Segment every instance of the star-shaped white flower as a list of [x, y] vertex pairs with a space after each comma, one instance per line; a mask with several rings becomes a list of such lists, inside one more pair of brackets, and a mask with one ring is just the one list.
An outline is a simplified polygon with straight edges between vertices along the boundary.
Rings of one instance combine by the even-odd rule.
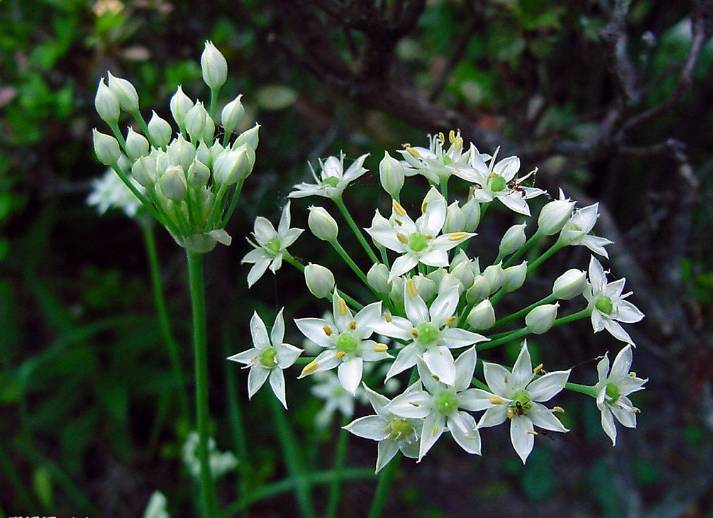
[[303, 350], [283, 342], [285, 329], [283, 314], [284, 307], [276, 317], [269, 337], [265, 324], [258, 314], [254, 313], [250, 322], [250, 329], [254, 347], [229, 357], [228, 359], [246, 365], [250, 369], [248, 377], [248, 394], [250, 399], [260, 389], [269, 377], [271, 389], [286, 409], [285, 384], [283, 370], [293, 365]]
[[439, 380], [447, 385], [453, 385], [456, 380], [456, 366], [450, 349], [461, 348], [486, 340], [485, 336], [462, 329], [451, 327], [456, 321], [455, 314], [459, 299], [458, 286], [452, 286], [447, 290], [441, 291], [429, 308], [419, 294], [414, 280], [409, 278], [404, 287], [404, 302], [407, 318], [391, 316], [388, 322], [379, 323], [376, 327], [377, 333], [409, 342], [401, 349], [386, 376], [386, 380], [414, 366], [420, 357], [433, 375], [437, 376]]
[[[108, 169], [103, 176], [95, 179], [91, 181], [92, 189], [86, 201], [89, 206], [95, 206], [100, 214], [104, 214], [109, 208], [116, 208], [122, 210], [127, 216], [131, 218], [135, 217], [141, 206], [140, 201], [123, 182], [117, 174], [112, 169]], [[129, 179], [139, 192], [144, 192], [144, 188], [131, 176]]]
[[246, 254], [241, 262], [253, 264], [247, 278], [249, 288], [258, 281], [269, 267], [273, 273], [280, 269], [283, 259], [288, 247], [294, 243], [304, 230], [297, 228], [290, 228], [291, 219], [290, 208], [290, 201], [283, 208], [277, 231], [270, 221], [263, 217], [257, 217], [255, 221], [253, 235], [255, 242], [247, 240], [255, 249]]
[[595, 333], [599, 332], [605, 329], [618, 340], [634, 345], [632, 339], [619, 323], [634, 323], [643, 319], [644, 315], [637, 307], [625, 300], [633, 292], [623, 293], [625, 282], [624, 277], [608, 284], [606, 274], [598, 260], [591, 256], [588, 270], [589, 276], [589, 283], [584, 292], [584, 296], [587, 300], [592, 311], [591, 316], [592, 325]]
[[[418, 432], [421, 428], [421, 421], [417, 419], [411, 419], [398, 416], [389, 411], [386, 406], [392, 401], [363, 384], [366, 395], [376, 414], [359, 418], [344, 427], [348, 431], [357, 436], [378, 441], [378, 453], [376, 467], [377, 474], [400, 450], [404, 456], [411, 458], [418, 458], [419, 450], [419, 439]], [[411, 392], [419, 388], [419, 384], [412, 384], [404, 394]]]
[[344, 169], [344, 156], [342, 153], [339, 158], [332, 156], [323, 161], [320, 160], [321, 171], [319, 177], [309, 163], [309, 166], [316, 183], [309, 183], [303, 182], [294, 186], [294, 190], [289, 195], [290, 198], [299, 198], [311, 196], [320, 196], [332, 199], [339, 198], [350, 183], [368, 171], [362, 166], [368, 154], [364, 154], [355, 160], [345, 172]]
[[636, 428], [636, 414], [638, 410], [627, 396], [630, 394], [644, 389], [644, 384], [649, 380], [638, 378], [634, 373], [629, 371], [632, 363], [632, 347], [628, 344], [617, 355], [610, 369], [608, 354], [597, 364], [598, 381], [595, 386], [597, 406], [601, 413], [601, 424], [604, 431], [611, 439], [612, 445], [616, 445], [616, 438], [617, 434], [614, 417], [624, 426], [630, 428]]
[[488, 167], [483, 156], [475, 151], [470, 154], [471, 173], [467, 179], [479, 186], [473, 190], [473, 198], [480, 203], [487, 203], [497, 199], [511, 210], [530, 217], [530, 211], [526, 200], [536, 197], [545, 193], [542, 189], [522, 186], [521, 183], [536, 172], [535, 170], [521, 178], [516, 178], [520, 165], [520, 159], [515, 156], [508, 157], [496, 162], [497, 150]]
[[355, 396], [348, 392], [341, 384], [337, 375], [332, 371], [323, 371], [317, 373], [313, 376], [315, 383], [310, 390], [313, 395], [320, 399], [324, 400], [324, 404], [322, 408], [316, 416], [315, 420], [318, 428], [323, 428], [329, 424], [335, 411], [339, 411], [344, 417], [350, 417], [354, 414], [355, 398], [362, 398], [363, 394], [362, 389], [358, 389]]
[[326, 349], [304, 368], [300, 378], [318, 372], [332, 369], [338, 366], [339, 379], [345, 389], [353, 395], [361, 382], [364, 362], [377, 361], [392, 357], [387, 353], [388, 346], [370, 339], [377, 324], [383, 320], [381, 302], [376, 302], [366, 306], [354, 316], [335, 288], [333, 296], [333, 319], [309, 318], [296, 319], [295, 323], [303, 334], [310, 340]]
[[418, 458], [419, 462], [438, 440], [447, 427], [454, 439], [468, 454], [480, 454], [481, 445], [480, 436], [475, 419], [464, 410], [474, 410], [477, 406], [476, 389], [469, 389], [476, 363], [476, 352], [474, 346], [460, 355], [455, 363], [457, 372], [454, 384], [450, 386], [442, 383], [434, 378], [422, 362], [418, 364], [420, 379], [416, 384], [418, 388], [412, 389], [413, 385], [403, 394], [394, 398], [385, 408], [399, 417], [422, 420]]
[[598, 209], [598, 203], [576, 210], [569, 221], [565, 225], [560, 234], [560, 240], [565, 244], [569, 246], [585, 246], [591, 251], [608, 259], [608, 254], [604, 247], [613, 243], [609, 239], [589, 234], [595, 225], [599, 216]]
[[373, 219], [371, 227], [365, 229], [377, 243], [401, 255], [393, 262], [390, 272], [389, 281], [408, 272], [420, 263], [431, 266], [442, 267], [448, 266], [448, 251], [476, 234], [465, 232], [454, 232], [440, 235], [446, 218], [446, 201], [438, 191], [432, 188], [427, 194], [422, 205], [422, 214], [415, 222], [410, 218], [404, 208], [396, 201], [392, 200], [392, 215], [388, 221], [377, 211]]
[[476, 389], [478, 401], [472, 402], [475, 410], [486, 409], [478, 424], [479, 428], [497, 426], [510, 418], [510, 431], [511, 443], [524, 464], [534, 446], [535, 426], [555, 432], [564, 432], [568, 431], [556, 417], [553, 412], [541, 403], [549, 400], [563, 389], [570, 375], [570, 370], [552, 372], [535, 379], [527, 344], [523, 341], [522, 348], [511, 372], [501, 365], [490, 363], [484, 363], [484, 376], [490, 391]]
[[445, 134], [428, 135], [429, 143], [429, 148], [408, 146], [403, 150], [397, 151], [405, 158], [402, 162], [406, 175], [410, 176], [420, 174], [433, 184], [437, 184], [453, 175], [466, 179], [467, 173], [463, 171], [469, 169], [469, 155], [471, 150], [464, 152], [463, 140], [459, 133], [452, 130], [449, 133], [449, 145], [446, 149]]

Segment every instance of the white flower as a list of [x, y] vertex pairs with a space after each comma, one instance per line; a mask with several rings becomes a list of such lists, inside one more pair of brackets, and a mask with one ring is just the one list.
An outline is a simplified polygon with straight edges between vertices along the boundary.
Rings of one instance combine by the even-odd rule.
[[[357, 436], [378, 441], [378, 453], [376, 467], [377, 474], [400, 450], [404, 456], [411, 458], [418, 458], [419, 448], [419, 438], [417, 430], [421, 428], [420, 420], [401, 417], [394, 414], [387, 409], [391, 400], [363, 385], [366, 395], [376, 414], [359, 418], [344, 427], [348, 431]], [[419, 384], [415, 383], [408, 388], [405, 395], [419, 388]]]
[[[354, 406], [355, 396], [348, 392], [341, 384], [337, 375], [330, 371], [322, 371], [315, 374], [314, 379], [319, 382], [312, 386], [311, 391], [313, 395], [325, 401], [325, 404], [316, 417], [316, 423], [318, 427], [322, 428], [327, 425], [330, 421], [334, 412], [337, 410], [345, 417], [351, 417], [354, 412]], [[361, 396], [361, 390], [357, 390], [357, 396]]]
[[451, 130], [449, 134], [450, 146], [445, 150], [445, 136], [442, 132], [437, 135], [428, 135], [429, 143], [429, 148], [407, 146], [404, 150], [397, 151], [404, 157], [403, 165], [406, 176], [421, 174], [432, 184], [437, 184], [453, 175], [468, 179], [462, 170], [469, 168], [469, 151], [463, 153], [463, 140], [458, 132]]
[[[95, 179], [91, 181], [92, 189], [86, 201], [88, 205], [95, 206], [100, 214], [104, 214], [108, 209], [113, 208], [123, 210], [127, 216], [133, 218], [141, 206], [141, 202], [135, 196], [124, 183], [118, 175], [112, 169], [108, 169], [102, 177]], [[140, 192], [144, 190], [131, 176], [129, 179]]]
[[[213, 477], [216, 479], [233, 470], [237, 466], [238, 460], [231, 451], [221, 452], [217, 450], [215, 440], [209, 437], [208, 444], [210, 469]], [[197, 456], [197, 451], [199, 444], [199, 436], [197, 432], [191, 431], [188, 435], [182, 449], [182, 458], [190, 474], [197, 479], [200, 475], [200, 462]]]
[[601, 413], [601, 424], [604, 431], [611, 439], [612, 445], [616, 444], [617, 431], [615, 426], [614, 417], [624, 426], [630, 428], [636, 428], [636, 414], [638, 410], [627, 396], [632, 393], [643, 390], [645, 383], [649, 380], [638, 378], [633, 372], [629, 372], [632, 361], [632, 347], [628, 345], [617, 354], [611, 369], [607, 353], [597, 366], [598, 381], [595, 386], [597, 406]]
[[246, 254], [241, 262], [254, 264], [247, 277], [248, 285], [250, 287], [261, 278], [269, 266], [273, 274], [281, 268], [283, 257], [287, 252], [287, 248], [294, 243], [304, 230], [297, 228], [290, 228], [291, 217], [290, 212], [290, 202], [288, 202], [283, 209], [277, 231], [270, 221], [263, 217], [257, 217], [255, 221], [253, 235], [255, 242], [248, 241], [255, 249]]
[[524, 464], [534, 445], [534, 425], [550, 431], [563, 432], [568, 431], [554, 415], [553, 411], [541, 403], [549, 400], [563, 389], [569, 377], [570, 370], [552, 372], [533, 380], [534, 374], [526, 341], [523, 341], [522, 348], [511, 372], [501, 365], [490, 363], [484, 363], [484, 376], [490, 392], [478, 389], [477, 401], [473, 401], [473, 410], [487, 409], [478, 423], [479, 428], [496, 426], [510, 418], [510, 433], [512, 445]]
[[515, 178], [520, 167], [520, 159], [515, 156], [505, 158], [495, 163], [495, 156], [491, 159], [489, 167], [477, 151], [470, 154], [470, 162], [472, 174], [468, 180], [479, 185], [473, 192], [473, 199], [481, 203], [488, 203], [498, 198], [504, 205], [515, 212], [525, 215], [530, 217], [530, 211], [526, 200], [542, 195], [545, 191], [535, 188], [522, 186], [521, 183], [537, 171], [535, 170], [521, 178]]
[[344, 171], [344, 156], [342, 153], [340, 158], [332, 156], [323, 161], [320, 159], [321, 172], [318, 177], [310, 163], [309, 165], [310, 169], [315, 180], [315, 183], [300, 183], [294, 186], [294, 190], [289, 194], [289, 198], [299, 198], [311, 196], [320, 196], [332, 199], [339, 198], [350, 183], [368, 171], [362, 166], [368, 154], [363, 155], [356, 159], [346, 171]]
[[283, 314], [284, 308], [278, 313], [269, 336], [265, 324], [255, 311], [250, 322], [250, 329], [254, 347], [230, 357], [227, 359], [246, 365], [250, 369], [248, 377], [248, 394], [250, 399], [258, 391], [269, 377], [271, 389], [286, 409], [285, 382], [283, 370], [293, 365], [303, 351], [295, 346], [283, 342], [285, 329]]
[[416, 365], [417, 359], [421, 358], [432, 374], [438, 377], [440, 381], [448, 385], [453, 385], [456, 380], [456, 366], [450, 349], [465, 347], [486, 340], [484, 336], [462, 329], [450, 327], [455, 323], [455, 315], [459, 299], [458, 288], [454, 286], [450, 290], [440, 292], [429, 308], [418, 293], [414, 279], [409, 279], [404, 286], [404, 301], [407, 318], [395, 316], [390, 317], [390, 321], [379, 324], [376, 329], [378, 333], [409, 342], [401, 349], [387, 374], [386, 380]]
[[389, 249], [401, 254], [393, 263], [390, 272], [389, 282], [414, 268], [419, 263], [440, 267], [448, 266], [448, 251], [476, 234], [463, 232], [456, 232], [440, 235], [446, 218], [446, 202], [442, 195], [432, 188], [427, 194], [422, 205], [422, 215], [414, 222], [408, 215], [405, 209], [396, 201], [392, 200], [392, 216], [388, 221], [377, 211], [370, 227], [365, 229], [375, 241]]
[[335, 289], [333, 296], [333, 319], [309, 318], [296, 319], [295, 323], [303, 334], [309, 339], [325, 349], [309, 364], [302, 370], [301, 377], [338, 367], [339, 380], [345, 389], [354, 395], [362, 379], [363, 363], [382, 360], [391, 357], [387, 352], [388, 346], [370, 339], [375, 327], [382, 319], [381, 301], [369, 304], [354, 315]]
[[154, 491], [151, 496], [144, 512], [143, 518], [170, 518], [170, 515], [167, 510], [167, 500], [164, 494], [159, 491]]
[[643, 319], [644, 315], [637, 307], [625, 300], [633, 292], [623, 293], [625, 282], [624, 277], [608, 284], [606, 274], [598, 260], [591, 256], [588, 270], [589, 276], [589, 283], [584, 292], [584, 296], [587, 300], [592, 311], [591, 316], [592, 325], [595, 333], [599, 332], [605, 329], [618, 340], [634, 345], [632, 339], [619, 323], [634, 323]]
[[481, 445], [479, 432], [474, 417], [463, 410], [474, 410], [478, 408], [477, 390], [468, 388], [472, 380], [476, 362], [476, 348], [472, 347], [459, 356], [455, 363], [457, 372], [453, 386], [446, 385], [435, 379], [420, 361], [418, 366], [420, 378], [416, 389], [409, 388], [405, 393], [395, 398], [385, 408], [397, 416], [413, 419], [422, 419], [418, 460], [422, 459], [440, 437], [447, 427], [454, 439], [468, 454], [480, 454]]
[[560, 241], [564, 244], [570, 246], [584, 246], [593, 252], [608, 259], [608, 254], [604, 247], [613, 243], [608, 239], [588, 234], [593, 228], [599, 216], [598, 211], [598, 203], [576, 210], [569, 221], [565, 224], [560, 234]]

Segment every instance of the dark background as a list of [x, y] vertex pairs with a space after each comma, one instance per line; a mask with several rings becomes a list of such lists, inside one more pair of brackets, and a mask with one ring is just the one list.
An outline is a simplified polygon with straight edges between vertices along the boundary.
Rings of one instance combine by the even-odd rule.
[[[235, 243], [212, 253], [207, 260], [213, 432], [221, 449], [236, 452], [240, 468], [219, 483], [222, 506], [287, 475], [264, 389], [248, 406], [245, 373], [223, 358], [249, 346], [246, 327], [253, 307], [267, 315], [286, 304], [288, 317], [320, 314], [297, 272], [287, 267], [247, 291], [241, 258], [249, 247], [244, 241], [258, 213], [276, 221], [289, 188], [306, 175], [306, 161], [343, 151], [352, 157], [371, 151], [366, 167], [376, 171], [384, 149], [425, 143], [425, 133], [458, 128], [483, 151], [520, 155], [525, 172], [539, 165], [538, 184], [554, 192], [558, 185], [584, 204], [601, 201], [598, 233], [616, 242], [609, 248], [613, 275], [625, 277], [647, 319], [629, 329], [637, 343], [634, 370], [651, 381], [636, 403], [642, 410], [637, 431], [621, 431], [616, 449], [603, 436], [594, 405], [580, 397], [564, 397], [569, 435], [540, 437], [526, 467], [519, 463], [502, 428], [484, 431], [484, 457], [468, 457], [445, 440], [418, 466], [402, 462], [386, 511], [401, 516], [710, 516], [713, 499], [713, 417], [711, 313], [713, 306], [713, 261], [711, 254], [713, 159], [711, 1], [493, 1], [335, 0], [172, 2], [165, 0], [0, 0], [0, 443], [0, 510], [11, 514], [138, 516], [155, 488], [164, 491], [174, 516], [194, 515], [195, 489], [179, 458], [188, 424], [178, 421], [173, 381], [156, 325], [140, 228], [118, 211], [100, 217], [85, 202], [91, 179], [104, 172], [92, 155], [90, 129], [103, 126], [92, 108], [97, 79], [109, 68], [137, 85], [145, 115], [152, 106], [168, 119], [168, 99], [180, 82], [191, 96], [204, 95], [198, 62], [204, 39], [212, 39], [228, 60], [230, 78], [223, 92], [242, 92], [250, 116], [262, 125], [257, 164], [229, 230]], [[576, 381], [590, 383], [597, 355], [620, 346], [582, 321], [531, 341], [536, 353], [551, 369], [578, 365]], [[322, 403], [310, 395], [308, 383], [288, 379], [289, 415], [310, 471], [331, 467], [338, 421], [316, 436], [312, 422]], [[186, 370], [190, 373], [189, 316], [182, 251], [161, 231], [159, 249], [167, 295]], [[508, 307], [517, 309], [546, 293], [554, 276], [566, 267], [585, 267], [589, 256], [579, 247], [559, 254]], [[347, 202], [364, 227], [371, 219], [379, 178], [368, 174], [346, 193]], [[364, 516], [373, 492], [374, 480], [345, 482], [341, 516]], [[488, 259], [513, 216], [493, 210], [478, 236]], [[348, 275], [331, 253], [306, 235], [293, 253]], [[296, 510], [292, 493], [285, 492], [252, 505], [253, 516], [280, 515]], [[347, 465], [373, 467], [376, 444], [351, 438]], [[312, 200], [293, 203], [294, 225], [306, 228], [305, 211]], [[238, 412], [248, 432], [247, 446], [234, 431]], [[327, 489], [315, 485], [316, 507], [324, 509]], [[288, 342], [301, 343], [294, 327], [288, 327]], [[511, 362], [514, 350], [508, 348], [496, 357]], [[416, 200], [422, 191], [405, 192], [406, 200]], [[467, 191], [459, 183], [454, 193], [462, 199]]]

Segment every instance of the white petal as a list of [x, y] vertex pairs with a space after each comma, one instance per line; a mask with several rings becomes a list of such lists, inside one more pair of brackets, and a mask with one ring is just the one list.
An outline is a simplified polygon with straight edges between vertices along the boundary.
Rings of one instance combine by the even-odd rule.
[[501, 365], [487, 362], [484, 362], [483, 366], [484, 370], [484, 375], [487, 385], [494, 394], [502, 396], [508, 396], [512, 376], [510, 372]]
[[288, 201], [282, 210], [281, 217], [279, 222], [277, 231], [279, 235], [284, 235], [289, 229], [291, 220], [290, 207], [290, 201]]
[[534, 430], [532, 421], [528, 417], [515, 415], [511, 420], [510, 434], [513, 447], [524, 464], [526, 460], [533, 448], [534, 444]]
[[[443, 267], [448, 266], [448, 255], [446, 251], [442, 249], [435, 249], [433, 245], [438, 243], [438, 238], [431, 243], [431, 250], [427, 252], [420, 256], [419, 261], [420, 262], [426, 265], [437, 267]], [[458, 243], [456, 243], [452, 246], [457, 246]]]
[[644, 314], [635, 306], [629, 302], [621, 299], [616, 306], [616, 314], [615, 319], [621, 322], [628, 323], [633, 323], [638, 322], [644, 318]]
[[393, 440], [388, 439], [382, 441], [378, 443], [378, 453], [376, 467], [375, 472], [377, 473], [390, 462], [399, 450], [398, 443]]
[[259, 356], [260, 352], [255, 348], [251, 348], [231, 356], [227, 358], [228, 360], [235, 361], [242, 364], [250, 364], [253, 360]]
[[583, 231], [583, 232], [588, 234], [593, 228], [598, 218], [598, 203], [584, 207], [576, 211], [573, 215], [571, 221]]
[[549, 400], [563, 390], [571, 371], [557, 371], [551, 372], [531, 382], [526, 389], [532, 400], [541, 402]]
[[255, 311], [250, 321], [250, 329], [253, 343], [257, 349], [262, 349], [271, 345], [268, 335], [266, 327], [263, 321]]
[[435, 236], [439, 234], [445, 222], [446, 216], [446, 202], [442, 195], [436, 190], [433, 187], [427, 194], [424, 200], [427, 206], [426, 210], [416, 222], [416, 225], [420, 232], [428, 235]]
[[336, 358], [336, 351], [332, 349], [324, 351], [317, 356], [314, 361], [317, 365], [317, 368], [309, 374], [305, 375], [300, 374], [299, 378], [301, 378], [319, 372], [330, 370], [336, 367], [342, 363], [339, 359]]
[[341, 363], [338, 368], [338, 375], [340, 382], [345, 389], [354, 396], [362, 378], [363, 360], [359, 357], [353, 357]]
[[593, 252], [606, 258], [608, 258], [608, 254], [604, 247], [605, 246], [611, 244], [613, 242], [605, 238], [589, 235], [585, 235], [581, 240], [579, 244], [584, 246]]
[[390, 432], [388, 421], [383, 417], [376, 415], [360, 417], [343, 428], [347, 430], [351, 433], [360, 437], [377, 441], [381, 441], [387, 438]]
[[409, 321], [401, 317], [395, 317], [391, 316], [391, 322], [386, 322], [383, 318], [373, 326], [373, 331], [378, 335], [382, 335], [403, 340], [409, 340], [414, 339], [410, 333], [411, 328], [413, 327]]
[[296, 228], [291, 228], [286, 231], [285, 234], [280, 236], [281, 249], [285, 249], [292, 245], [300, 236], [304, 231], [304, 229]]
[[470, 411], [476, 411], [485, 410], [494, 406], [489, 399], [495, 395], [483, 390], [473, 388], [462, 391], [458, 395], [459, 408]]
[[431, 305], [430, 310], [430, 320], [436, 327], [440, 327], [455, 313], [459, 300], [459, 293], [457, 287], [453, 287], [445, 292], [438, 295]]
[[271, 260], [271, 257], [261, 248], [255, 248], [246, 254], [241, 261], [241, 263], [248, 263], [253, 264], [261, 260]]
[[602, 381], [607, 379], [608, 377], [610, 363], [609, 362], [608, 353], [605, 353], [604, 357], [598, 362], [597, 366], [598, 382], [602, 382]]
[[445, 418], [437, 412], [433, 412], [424, 419], [421, 433], [419, 455], [418, 462], [422, 459], [438, 440], [444, 431]]
[[267, 379], [270, 372], [270, 369], [265, 368], [259, 364], [255, 364], [250, 368], [248, 376], [248, 391], [249, 399], [260, 389]]
[[278, 313], [273, 324], [271, 331], [270, 339], [272, 344], [276, 346], [283, 343], [284, 337], [285, 327], [283, 315], [284, 307]]
[[526, 415], [531, 419], [535, 426], [537, 426], [546, 430], [558, 432], [566, 432], [568, 431], [557, 417], [546, 406], [533, 402]]
[[413, 391], [399, 395], [392, 400], [386, 407], [388, 411], [398, 416], [408, 418], [425, 418], [431, 411], [430, 405], [431, 401], [431, 396], [426, 392], [422, 390], [413, 390]]
[[263, 275], [267, 269], [270, 264], [271, 260], [266, 258], [258, 261], [252, 266], [248, 274], [247, 278], [248, 288], [252, 287]]
[[613, 416], [608, 406], [604, 405], [600, 408], [601, 414], [601, 425], [605, 433], [608, 435], [612, 442], [612, 445], [615, 446], [616, 442], [617, 433], [615, 424]]
[[611, 370], [610, 377], [613, 379], [618, 379], [628, 375], [633, 361], [633, 352], [631, 346], [627, 345], [626, 347], [622, 348], [615, 358]]
[[[445, 234], [437, 237], [429, 244], [432, 251], [438, 250], [439, 251], [448, 251], [476, 235], [475, 233], [464, 233], [462, 235], [454, 233]], [[422, 262], [424, 262], [425, 254], [422, 258]], [[440, 263], [436, 266], [442, 266]]]
[[417, 359], [417, 348], [414, 344], [410, 344], [400, 350], [396, 358], [386, 375], [385, 379], [387, 380], [396, 375], [416, 365]]
[[285, 394], [285, 384], [284, 375], [282, 370], [278, 368], [271, 370], [269, 377], [270, 384], [273, 392], [286, 409], [287, 409], [287, 406]]
[[497, 162], [493, 168], [493, 172], [504, 178], [508, 183], [516, 175], [520, 168], [520, 159], [516, 156], [511, 156], [503, 159]]
[[425, 303], [418, 293], [413, 294], [409, 293], [409, 283], [412, 281], [407, 281], [404, 285], [404, 302], [406, 314], [407, 317], [413, 326], [429, 321], [429, 312]]
[[518, 192], [513, 192], [503, 196], [498, 196], [498, 198], [506, 207], [515, 212], [526, 216], [530, 216], [530, 212], [529, 207], [527, 203], [522, 194]]
[[485, 428], [499, 425], [506, 421], [507, 417], [507, 406], [500, 404], [487, 409], [478, 422], [478, 428]]
[[265, 218], [260, 216], [256, 218], [254, 226], [254, 235], [259, 244], [263, 245], [267, 242], [276, 237], [277, 233], [274, 227], [270, 221]]
[[347, 327], [353, 319], [353, 315], [346, 303], [339, 294], [335, 286], [335, 288], [332, 299], [332, 314], [335, 323], [340, 331], [347, 330]]
[[363, 164], [365, 160], [370, 154], [364, 154], [357, 158], [344, 173], [343, 178], [345, 181], [350, 182], [358, 178], [367, 172], [367, 169], [363, 168]]
[[588, 269], [589, 280], [593, 287], [595, 292], [599, 293], [603, 291], [607, 283], [605, 274], [603, 268], [601, 264], [594, 256], [590, 256], [590, 261]]
[[406, 252], [406, 247], [397, 237], [397, 231], [390, 226], [373, 226], [365, 229], [375, 242], [393, 251], [401, 253]]
[[459, 328], [447, 328], [441, 332], [441, 343], [450, 348], [458, 348], [462, 347], [489, 340], [482, 335]]
[[469, 387], [472, 381], [476, 364], [477, 355], [474, 347], [471, 348], [462, 353], [455, 361], [456, 371], [456, 375], [454, 383], [454, 388], [458, 391], [463, 391]]
[[441, 346], [435, 347], [430, 347], [422, 356], [425, 363], [432, 374], [438, 377], [439, 381], [448, 385], [454, 385], [456, 373], [455, 363], [452, 354], [448, 348]]
[[445, 387], [430, 370], [423, 360], [419, 360], [417, 364], [419, 379], [426, 391], [433, 395], [438, 393]]
[[397, 258], [392, 265], [390, 272], [388, 281], [391, 282], [396, 278], [412, 270], [418, 263], [418, 259], [413, 255], [409, 253], [409, 254], [402, 255]]
[[280, 369], [285, 369], [293, 365], [298, 357], [302, 354], [303, 350], [296, 347], [290, 344], [282, 343], [275, 346], [277, 364]]
[[629, 335], [618, 322], [610, 319], [604, 319], [604, 326], [609, 333], [615, 338], [621, 341], [629, 344], [633, 344], [633, 341]]
[[366, 396], [369, 401], [377, 414], [378, 415], [388, 414], [386, 407], [390, 401], [387, 397], [371, 389], [364, 383], [362, 385], [365, 391]]
[[456, 442], [468, 453], [473, 454], [480, 454], [481, 446], [480, 434], [477, 428], [475, 420], [471, 415], [465, 412], [457, 412], [448, 417], [447, 423], [448, 428]]
[[596, 334], [601, 331], [605, 328], [605, 324], [604, 319], [601, 313], [594, 308], [590, 317], [593, 329]]
[[373, 329], [376, 324], [383, 321], [382, 310], [382, 302], [375, 302], [366, 306], [355, 315], [354, 319], [357, 323], [357, 328], [362, 339], [368, 338], [373, 333]]
[[329, 347], [333, 344], [330, 335], [325, 334], [325, 328], [330, 329], [332, 333], [338, 332], [333, 325], [322, 319], [316, 318], [303, 318], [301, 319], [295, 319], [295, 323], [300, 331], [311, 341], [322, 347]]
[[530, 381], [533, 377], [532, 364], [526, 340], [523, 340], [521, 350], [515, 363], [512, 370], [512, 378], [510, 388], [515, 389], [524, 388]]
[[275, 273], [281, 268], [283, 260], [283, 258], [282, 254], [281, 254], [274, 257], [269, 267], [270, 270], [274, 273]]

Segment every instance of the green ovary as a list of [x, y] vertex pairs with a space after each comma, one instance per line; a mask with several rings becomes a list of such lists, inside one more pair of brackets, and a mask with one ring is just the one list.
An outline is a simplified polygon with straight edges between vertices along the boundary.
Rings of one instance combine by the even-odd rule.
[[519, 390], [521, 391], [516, 392], [512, 399], [511, 409], [514, 415], [521, 415], [525, 413], [530, 409], [531, 405], [531, 400], [528, 392], [524, 390]]
[[441, 415], [445, 416], [449, 415], [458, 409], [458, 399], [455, 393], [451, 391], [445, 390], [436, 395], [434, 399], [436, 409]]
[[327, 185], [331, 187], [337, 187], [339, 180], [337, 177], [331, 176], [324, 179], [322, 183]]
[[412, 250], [416, 252], [420, 252], [424, 250], [428, 247], [429, 237], [424, 234], [419, 232], [415, 232], [410, 235], [408, 239], [408, 245]]
[[266, 243], [264, 247], [270, 252], [275, 255], [279, 253], [281, 249], [281, 243], [279, 239], [278, 238], [274, 238], [272, 239]]
[[418, 325], [417, 327], [418, 337], [418, 341], [422, 344], [426, 346], [432, 345], [438, 342], [440, 334], [439, 330], [436, 326], [431, 323], [426, 322]]
[[606, 396], [613, 402], [617, 401], [620, 396], [620, 389], [616, 384], [612, 383], [608, 383], [606, 386]]
[[613, 310], [613, 305], [612, 301], [609, 297], [605, 296], [601, 296], [596, 299], [595, 304], [596, 309], [600, 312], [607, 315], [611, 314]]
[[397, 417], [392, 417], [389, 424], [390, 428], [390, 437], [395, 439], [397, 438], [409, 436], [414, 432], [413, 428], [409, 422], [406, 419]]
[[278, 364], [276, 359], [277, 355], [276, 350], [272, 347], [268, 347], [261, 352], [259, 357], [259, 361], [261, 365], [267, 368], [273, 368]]
[[490, 188], [492, 192], [499, 192], [505, 189], [507, 184], [505, 180], [502, 176], [494, 175], [490, 181]]
[[341, 352], [347, 354], [354, 353], [357, 349], [359, 344], [359, 340], [350, 332], [342, 332], [338, 337], [336, 341], [336, 348], [337, 352]]

